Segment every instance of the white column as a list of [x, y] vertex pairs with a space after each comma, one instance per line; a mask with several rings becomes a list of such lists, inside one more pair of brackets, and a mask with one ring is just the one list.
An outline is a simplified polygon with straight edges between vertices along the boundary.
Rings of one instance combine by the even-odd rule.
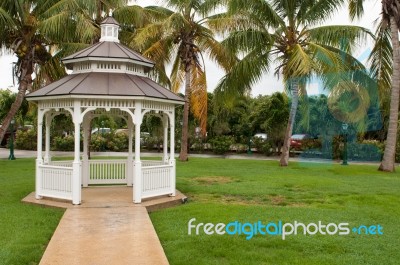
[[42, 198], [41, 194], [42, 180], [42, 172], [40, 166], [43, 165], [42, 150], [42, 140], [43, 128], [42, 130], [43, 122], [43, 114], [44, 116], [43, 110], [40, 109], [40, 105], [39, 103], [38, 110], [38, 114], [37, 143], [37, 155], [36, 164], [35, 185], [35, 197], [36, 199], [40, 199]]
[[73, 163], [72, 196], [72, 204], [76, 205], [81, 203], [81, 175], [80, 148], [80, 130], [81, 118], [80, 101], [75, 99], [74, 103], [73, 120], [75, 128], [74, 133], [74, 159]]
[[168, 163], [168, 116], [165, 114], [164, 114], [162, 119], [164, 132], [163, 141], [163, 161], [165, 164]]
[[45, 118], [46, 116], [45, 125], [45, 149], [44, 164], [48, 164], [51, 162], [50, 151], [50, 127], [53, 116], [49, 113], [46, 113]]
[[84, 117], [84, 120], [82, 125], [83, 129], [83, 145], [82, 166], [82, 183], [83, 187], [88, 187], [89, 177], [89, 162], [88, 158], [89, 142], [88, 142], [90, 130], [90, 123], [91, 119], [90, 114], [86, 114], [86, 117]]
[[133, 169], [133, 147], [133, 122], [131, 117], [130, 114], [127, 122], [128, 128], [128, 139], [129, 137], [128, 146], [128, 150], [127, 167], [127, 171], [126, 175], [127, 179], [127, 186], [132, 186], [133, 184]]
[[171, 196], [175, 196], [176, 194], [176, 169], [175, 150], [175, 131], [174, 127], [175, 123], [175, 111], [173, 110], [171, 115], [170, 116], [170, 154], [169, 163], [172, 167], [171, 168]]
[[134, 172], [134, 203], [141, 203], [142, 178], [141, 162], [140, 153], [140, 128], [142, 121], [142, 105], [140, 101], [136, 101], [135, 104], [134, 116], [135, 122], [135, 151]]

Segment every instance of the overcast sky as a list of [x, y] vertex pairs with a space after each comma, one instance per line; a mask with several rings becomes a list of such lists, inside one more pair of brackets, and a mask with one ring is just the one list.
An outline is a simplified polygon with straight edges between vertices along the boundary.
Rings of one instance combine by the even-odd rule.
[[[365, 14], [362, 19], [351, 23], [348, 18], [347, 8], [344, 8], [331, 20], [327, 24], [337, 25], [338, 24], [353, 24], [362, 26], [370, 29], [374, 31], [375, 26], [374, 22], [379, 18], [381, 4], [379, 0], [369, 0], [365, 6]], [[253, 87], [251, 95], [256, 96], [260, 94], [265, 95], [271, 94], [277, 91], [282, 91], [283, 89], [282, 80], [278, 80], [273, 74], [274, 70], [272, 69], [270, 73], [266, 75], [258, 84]], [[7, 55], [0, 56], [0, 88], [13, 87], [12, 72], [12, 63], [16, 61], [15, 57]], [[206, 71], [207, 75], [208, 91], [212, 91], [224, 74], [220, 68], [209, 60], [206, 60]], [[364, 63], [371, 49], [371, 43], [366, 43], [359, 47], [356, 57]], [[310, 94], [321, 94], [322, 89], [318, 82], [311, 84], [308, 90]], [[136, 3], [142, 6], [157, 4], [162, 3], [162, 1], [152, 0], [137, 0]]]

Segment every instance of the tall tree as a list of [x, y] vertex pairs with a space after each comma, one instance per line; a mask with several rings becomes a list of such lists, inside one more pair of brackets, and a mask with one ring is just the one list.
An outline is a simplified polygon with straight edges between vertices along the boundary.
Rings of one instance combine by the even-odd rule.
[[[9, 111], [2, 121], [2, 126], [0, 130], [0, 140], [2, 139], [12, 119], [20, 108], [26, 93], [60, 78], [66, 74], [64, 66], [60, 63], [60, 58], [64, 55], [82, 47], [82, 43], [91, 43], [99, 33], [99, 27], [93, 21], [93, 17], [99, 18], [108, 10], [127, 3], [127, 0], [112, 0], [108, 1], [92, 0], [88, 1], [78, 0], [2, 0], [0, 4], [0, 43], [2, 52], [16, 55], [18, 59], [14, 69], [18, 84], [18, 94]], [[101, 14], [98, 17], [92, 14]]]
[[384, 27], [389, 27], [391, 32], [392, 54], [392, 65], [391, 88], [389, 122], [388, 130], [384, 154], [382, 161], [378, 170], [394, 172], [395, 168], [395, 157], [397, 138], [399, 111], [400, 81], [400, 49], [399, 40], [400, 18], [400, 1], [392, 0], [382, 0], [382, 19]]
[[[372, 52], [370, 56], [371, 69], [378, 81], [380, 93], [385, 100], [390, 94], [389, 102], [388, 127], [385, 148], [383, 158], [378, 170], [392, 172], [395, 170], [395, 161], [399, 113], [400, 83], [400, 50], [399, 41], [400, 19], [400, 0], [381, 0], [382, 8], [381, 19], [377, 31], [375, 44]], [[367, 0], [349, 0], [349, 13], [352, 18], [361, 17], [364, 12], [363, 4]]]
[[189, 109], [200, 122], [203, 135], [206, 133], [207, 115], [207, 97], [206, 74], [203, 57], [206, 54], [228, 72], [237, 59], [232, 55], [215, 39], [215, 34], [207, 26], [210, 16], [216, 9], [221, 1], [215, 0], [165, 0], [166, 8], [162, 7], [146, 7], [147, 13], [153, 21], [138, 31], [134, 39], [132, 39], [131, 46], [142, 51], [144, 55], [150, 58], [156, 62], [156, 67], [159, 71], [159, 79], [165, 83], [169, 83], [165, 69], [168, 64], [172, 64], [172, 69], [170, 77], [171, 91], [178, 92], [184, 82], [185, 98], [184, 113], [183, 117], [180, 160], [185, 162], [188, 158], [188, 125]]
[[278, 65], [275, 74], [283, 76], [283, 81], [286, 89], [291, 95], [291, 105], [280, 162], [281, 166], [288, 166], [290, 141], [298, 105], [299, 95], [306, 95], [307, 84], [315, 77], [321, 78], [327, 88], [331, 87], [342, 78], [353, 78], [350, 73], [365, 67], [350, 55], [356, 42], [364, 39], [370, 32], [362, 27], [342, 25], [338, 26], [319, 26], [332, 16], [339, 7], [342, 1], [318, 0], [309, 0], [305, 1], [295, 0], [281, 1], [251, 0], [247, 1], [231, 0], [228, 4], [228, 9], [226, 14], [214, 20], [213, 28], [227, 34], [224, 44], [233, 51], [243, 55], [243, 59], [234, 68], [222, 81], [217, 88], [217, 93], [228, 94], [240, 94], [247, 90], [261, 78], [263, 74], [270, 71], [272, 61]]

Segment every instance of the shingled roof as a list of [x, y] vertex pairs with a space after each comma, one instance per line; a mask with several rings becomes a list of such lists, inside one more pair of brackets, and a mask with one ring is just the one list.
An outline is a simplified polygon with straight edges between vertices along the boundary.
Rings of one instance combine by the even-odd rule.
[[140, 98], [145, 97], [163, 100], [169, 100], [181, 104], [184, 100], [169, 90], [156, 83], [147, 76], [148, 71], [154, 66], [154, 63], [140, 54], [119, 43], [118, 36], [118, 23], [113, 17], [108, 17], [102, 23], [102, 34], [105, 38], [99, 42], [89, 47], [64, 58], [62, 61], [68, 68], [74, 70], [71, 74], [40, 89], [27, 95], [28, 98], [58, 97], [69, 96], [80, 96], [84, 97], [97, 96], [117, 96], [135, 98]]
[[89, 59], [94, 60], [102, 58], [115, 59], [118, 61], [131, 61], [135, 63], [141, 64], [148, 67], [153, 67], [154, 63], [140, 54], [134, 51], [119, 43], [106, 41], [104, 42], [100, 42], [64, 58], [63, 58], [62, 62], [66, 65], [68, 69], [72, 69], [72, 64], [83, 59]]
[[146, 97], [169, 100], [179, 101], [183, 101], [183, 99], [169, 90], [161, 86], [149, 78], [148, 77], [119, 73], [101, 73], [91, 72], [89, 73], [73, 74], [65, 77], [28, 95], [31, 98], [35, 97], [58, 96], [67, 95], [110, 96], [141, 97]]

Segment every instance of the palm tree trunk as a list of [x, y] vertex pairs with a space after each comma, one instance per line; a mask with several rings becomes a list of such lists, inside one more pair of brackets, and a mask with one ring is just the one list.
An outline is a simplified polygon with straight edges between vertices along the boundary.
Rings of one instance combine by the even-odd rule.
[[290, 139], [292, 134], [294, 122], [295, 122], [295, 118], [297, 110], [299, 98], [298, 93], [298, 85], [296, 81], [291, 81], [292, 93], [292, 100], [290, 112], [287, 126], [285, 134], [284, 142], [281, 155], [280, 162], [280, 166], [288, 166], [289, 160]]
[[9, 111], [5, 117], [2, 122], [2, 126], [0, 128], [0, 142], [3, 140], [4, 136], [7, 131], [11, 121], [20, 108], [25, 96], [27, 90], [32, 84], [32, 78], [31, 76], [33, 72], [33, 67], [32, 58], [28, 55], [33, 53], [28, 51], [26, 57], [21, 64], [21, 74], [18, 91], [16, 98]]
[[181, 144], [181, 148], [180, 155], [179, 157], [180, 161], [188, 161], [188, 129], [189, 125], [188, 123], [189, 115], [190, 85], [191, 66], [189, 65], [186, 70], [185, 75], [185, 101], [183, 115], [182, 133]]
[[392, 16], [390, 26], [393, 51], [393, 69], [391, 85], [390, 111], [389, 116], [389, 123], [387, 136], [384, 154], [383, 159], [378, 170], [392, 172], [395, 170], [395, 156], [397, 136], [399, 111], [400, 80], [400, 52], [399, 37], [398, 28], [394, 18]]

